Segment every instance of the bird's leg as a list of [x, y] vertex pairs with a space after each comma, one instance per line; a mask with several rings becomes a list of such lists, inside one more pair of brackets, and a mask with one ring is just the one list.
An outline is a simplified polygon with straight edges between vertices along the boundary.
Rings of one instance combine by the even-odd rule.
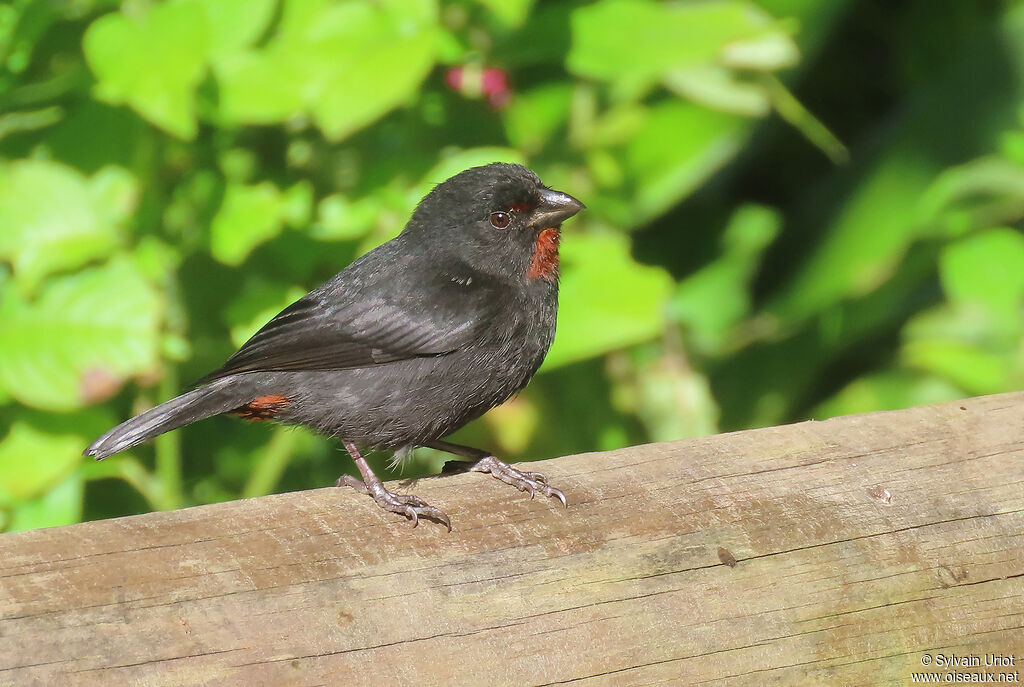
[[344, 445], [364, 479], [359, 480], [349, 475], [343, 475], [336, 481], [336, 486], [349, 486], [364, 494], [370, 495], [380, 507], [390, 512], [401, 514], [411, 519], [414, 527], [418, 524], [419, 516], [437, 521], [443, 524], [451, 531], [450, 519], [443, 511], [428, 504], [417, 496], [396, 494], [386, 490], [382, 482], [374, 473], [353, 442], [343, 441]]
[[443, 472], [466, 471], [489, 473], [494, 477], [527, 493], [533, 498], [535, 492], [540, 492], [550, 497], [554, 497], [561, 501], [564, 507], [568, 504], [562, 491], [549, 485], [546, 478], [542, 473], [521, 471], [514, 468], [483, 450], [439, 440], [424, 443], [425, 446], [468, 458], [472, 462], [458, 461], [449, 461], [443, 468]]

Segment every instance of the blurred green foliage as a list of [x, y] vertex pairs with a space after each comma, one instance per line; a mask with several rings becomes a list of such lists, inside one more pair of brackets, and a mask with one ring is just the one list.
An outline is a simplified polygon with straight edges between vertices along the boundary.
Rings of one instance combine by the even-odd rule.
[[[524, 393], [458, 434], [516, 460], [1010, 390], [1024, 384], [1024, 9], [1019, 2], [954, 3], [937, 12], [928, 0], [860, 4], [842, 0], [601, 0], [589, 2], [390, 0], [14, 0], [0, 6], [0, 529], [19, 529], [328, 484], [350, 466], [332, 443], [304, 431], [217, 417], [98, 464], [79, 458], [85, 443], [117, 422], [188, 387], [284, 306], [399, 230], [417, 201], [434, 184], [470, 165], [500, 160], [526, 162], [548, 183], [582, 198], [591, 208], [566, 228], [559, 335], [540, 375]], [[434, 472], [444, 457], [420, 450], [404, 475]]]

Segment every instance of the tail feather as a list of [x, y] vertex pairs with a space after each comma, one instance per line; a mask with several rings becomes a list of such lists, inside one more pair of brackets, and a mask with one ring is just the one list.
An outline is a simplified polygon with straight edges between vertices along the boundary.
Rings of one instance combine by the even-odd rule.
[[178, 396], [132, 418], [108, 431], [93, 442], [84, 450], [83, 455], [102, 460], [112, 455], [133, 447], [155, 436], [205, 418], [235, 409], [246, 402], [245, 393], [229, 384], [230, 378], [225, 378]]

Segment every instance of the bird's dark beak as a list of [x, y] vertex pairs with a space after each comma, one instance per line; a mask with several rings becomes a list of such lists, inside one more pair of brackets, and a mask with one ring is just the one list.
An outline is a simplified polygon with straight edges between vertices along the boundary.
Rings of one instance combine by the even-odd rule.
[[539, 192], [540, 202], [534, 210], [529, 223], [531, 227], [552, 227], [558, 225], [586, 208], [584, 204], [568, 194], [549, 189], [544, 189]]

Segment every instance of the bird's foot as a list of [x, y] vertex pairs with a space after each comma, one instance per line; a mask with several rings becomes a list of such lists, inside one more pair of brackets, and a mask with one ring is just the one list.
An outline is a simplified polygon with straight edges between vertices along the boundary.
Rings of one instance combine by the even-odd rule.
[[413, 527], [417, 526], [420, 517], [436, 521], [446, 526], [449, 532], [452, 530], [449, 517], [441, 510], [428, 504], [417, 496], [398, 494], [387, 491], [382, 484], [373, 484], [369, 487], [362, 481], [350, 475], [343, 475], [336, 481], [336, 486], [349, 486], [364, 494], [371, 496], [382, 509], [405, 516], [411, 520]]
[[528, 493], [532, 499], [537, 491], [547, 496], [557, 498], [563, 505], [567, 507], [566, 499], [562, 491], [549, 485], [547, 479], [542, 473], [517, 470], [506, 463], [493, 456], [485, 456], [470, 466], [467, 471], [488, 473], [501, 481], [516, 487], [520, 490]]

